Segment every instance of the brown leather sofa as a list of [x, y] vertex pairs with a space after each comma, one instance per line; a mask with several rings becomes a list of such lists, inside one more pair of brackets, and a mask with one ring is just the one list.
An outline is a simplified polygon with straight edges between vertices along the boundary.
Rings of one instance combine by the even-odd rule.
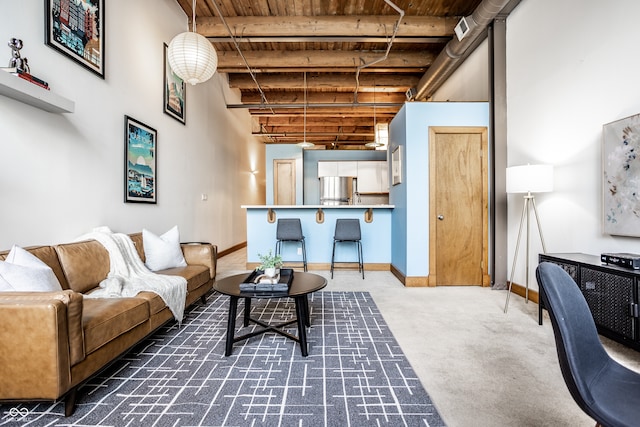
[[[64, 291], [56, 292], [0, 292], [0, 402], [65, 399], [65, 413], [68, 417], [75, 410], [76, 391], [81, 384], [113, 362], [174, 316], [159, 296], [152, 292], [142, 292], [131, 298], [83, 298], [83, 294], [90, 292], [107, 276], [110, 268], [109, 254], [95, 239], [81, 242], [25, 248], [52, 268]], [[201, 298], [203, 304], [215, 278], [217, 247], [206, 243], [181, 244], [187, 266], [168, 269], [157, 273], [182, 276], [187, 279], [186, 308]], [[141, 232], [130, 235], [141, 258], [145, 260]], [[0, 260], [4, 260], [9, 251], [0, 252]]]

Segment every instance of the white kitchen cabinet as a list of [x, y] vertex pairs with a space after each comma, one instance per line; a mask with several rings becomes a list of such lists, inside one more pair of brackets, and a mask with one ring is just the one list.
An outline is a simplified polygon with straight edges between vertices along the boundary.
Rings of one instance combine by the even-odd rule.
[[318, 178], [329, 176], [348, 177], [357, 177], [357, 169], [358, 161], [318, 161]]
[[358, 161], [339, 161], [338, 164], [338, 176], [343, 177], [357, 177], [357, 171]]
[[338, 176], [338, 162], [328, 161], [318, 161], [318, 178], [329, 176]]
[[357, 188], [359, 193], [388, 193], [389, 189], [388, 182], [388, 167], [386, 161], [358, 161]]

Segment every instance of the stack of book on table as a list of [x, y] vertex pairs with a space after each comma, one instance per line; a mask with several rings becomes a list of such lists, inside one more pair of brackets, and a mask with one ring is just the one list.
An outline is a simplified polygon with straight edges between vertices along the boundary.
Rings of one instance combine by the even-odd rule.
[[49, 86], [47, 82], [19, 68], [13, 67], [2, 67], [1, 70], [8, 72], [30, 82], [45, 89], [50, 90]]
[[293, 269], [280, 269], [280, 273], [273, 277], [266, 276], [263, 271], [259, 270], [253, 271], [240, 285], [240, 291], [245, 292], [285, 292], [289, 290], [293, 277]]

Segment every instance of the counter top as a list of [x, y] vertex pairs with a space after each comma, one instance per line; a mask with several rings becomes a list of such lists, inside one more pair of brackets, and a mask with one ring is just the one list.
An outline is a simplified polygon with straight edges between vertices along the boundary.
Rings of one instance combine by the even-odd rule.
[[[246, 234], [247, 238], [247, 262], [251, 265], [248, 270], [259, 264], [258, 254], [274, 248], [276, 242], [277, 226], [278, 220], [284, 218], [296, 218], [300, 219], [305, 242], [307, 262], [316, 266], [311, 268], [328, 270], [332, 259], [334, 233], [337, 219], [358, 219], [361, 227], [362, 249], [365, 263], [372, 265], [381, 264], [386, 267], [391, 261], [391, 224], [394, 213], [394, 205], [342, 205], [336, 206], [314, 205], [244, 205], [247, 222]], [[298, 243], [293, 242], [281, 245], [283, 260], [296, 263], [303, 259]], [[336, 246], [335, 259], [339, 262], [351, 262], [354, 258], [358, 259], [355, 246], [347, 244]]]
[[357, 205], [242, 205], [241, 208], [252, 209], [393, 209], [396, 205], [376, 204], [371, 205], [367, 204], [359, 204]]

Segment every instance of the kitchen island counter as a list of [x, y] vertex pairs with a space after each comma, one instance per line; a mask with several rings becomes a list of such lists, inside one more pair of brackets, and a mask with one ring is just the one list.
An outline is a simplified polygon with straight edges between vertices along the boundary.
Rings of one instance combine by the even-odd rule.
[[[394, 205], [363, 205], [242, 205], [247, 211], [247, 260], [248, 268], [254, 268], [259, 261], [258, 253], [264, 254], [269, 250], [275, 251], [277, 220], [281, 218], [300, 218], [306, 247], [307, 259], [310, 269], [329, 269], [336, 219], [349, 218], [356, 218], [360, 220], [364, 263], [367, 270], [389, 270], [391, 261], [391, 219]], [[344, 243], [336, 246], [336, 262], [357, 262], [357, 256], [354, 245]], [[301, 245], [294, 243], [283, 244], [282, 254], [284, 260], [294, 262], [303, 258], [298, 252]]]

